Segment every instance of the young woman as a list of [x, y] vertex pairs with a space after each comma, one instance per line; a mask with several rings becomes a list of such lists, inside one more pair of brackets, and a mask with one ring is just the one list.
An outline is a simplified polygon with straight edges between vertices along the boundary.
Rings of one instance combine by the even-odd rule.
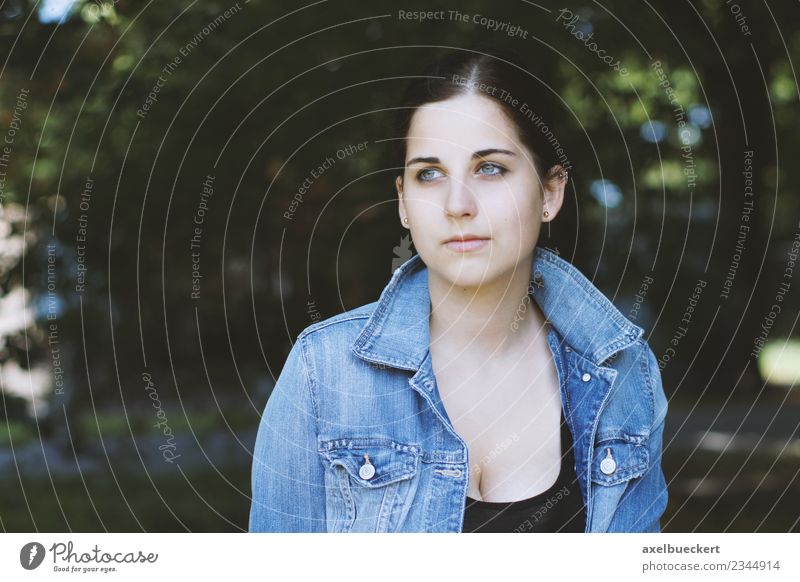
[[558, 532], [657, 532], [668, 499], [660, 462], [667, 404], [655, 358], [642, 336], [643, 330], [625, 318], [574, 266], [537, 243], [542, 224], [557, 217], [568, 178], [562, 152], [552, 146], [553, 134], [542, 123], [546, 88], [536, 89], [525, 70], [493, 56], [466, 50], [448, 55], [409, 87], [399, 111], [398, 133], [403, 143], [400, 173], [396, 179], [400, 221], [410, 232], [418, 254], [398, 268], [378, 301], [315, 324], [300, 333], [264, 411], [254, 452], [250, 530], [282, 532]]

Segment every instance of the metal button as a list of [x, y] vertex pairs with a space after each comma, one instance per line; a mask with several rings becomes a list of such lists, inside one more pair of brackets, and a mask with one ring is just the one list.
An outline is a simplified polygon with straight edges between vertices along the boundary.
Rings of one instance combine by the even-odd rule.
[[604, 474], [608, 475], [613, 474], [616, 469], [616, 463], [612, 456], [610, 448], [607, 448], [607, 456], [601, 461], [600, 465], [600, 469]]
[[591, 375], [588, 373], [584, 373], [582, 377], [583, 382], [587, 382], [591, 379]]
[[375, 473], [375, 469], [369, 460], [368, 454], [365, 454], [365, 463], [360, 467], [359, 472], [360, 477], [367, 480], [373, 477]]

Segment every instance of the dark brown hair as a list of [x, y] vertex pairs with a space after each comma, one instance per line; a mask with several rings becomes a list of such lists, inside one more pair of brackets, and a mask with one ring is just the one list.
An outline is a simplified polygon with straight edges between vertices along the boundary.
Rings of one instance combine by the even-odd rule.
[[[519, 141], [526, 146], [532, 156], [536, 170], [541, 180], [552, 177], [550, 170], [560, 161], [555, 148], [551, 140], [556, 135], [553, 127], [554, 93], [546, 84], [539, 71], [532, 68], [530, 64], [518, 65], [522, 60], [519, 54], [509, 49], [480, 43], [470, 48], [454, 50], [432, 61], [422, 76], [414, 78], [408, 86], [395, 113], [395, 135], [399, 137], [396, 142], [395, 159], [401, 172], [405, 165], [407, 137], [413, 115], [419, 106], [467, 94], [481, 94], [495, 101], [515, 128]], [[569, 170], [567, 162], [563, 167]]]

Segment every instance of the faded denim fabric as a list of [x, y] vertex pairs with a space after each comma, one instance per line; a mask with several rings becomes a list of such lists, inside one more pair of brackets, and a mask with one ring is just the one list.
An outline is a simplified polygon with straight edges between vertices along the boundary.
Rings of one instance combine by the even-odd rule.
[[[466, 442], [456, 433], [439, 396], [429, 351], [429, 301], [427, 268], [417, 254], [397, 269], [378, 301], [311, 325], [298, 336], [264, 411], [256, 439], [252, 472], [252, 499], [249, 527], [251, 532], [461, 532], [470, 464]], [[642, 336], [644, 330], [624, 317], [578, 269], [546, 248], [537, 247], [532, 267], [531, 294], [551, 324], [547, 338], [558, 371], [564, 414], [573, 436], [576, 470], [587, 517], [585, 532], [657, 532], [669, 497], [661, 465], [663, 429], [668, 406], [655, 356]]]

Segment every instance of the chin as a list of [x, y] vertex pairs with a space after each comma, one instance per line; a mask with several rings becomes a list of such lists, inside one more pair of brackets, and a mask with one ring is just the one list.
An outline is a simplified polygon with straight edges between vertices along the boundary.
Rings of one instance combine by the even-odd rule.
[[468, 288], [475, 288], [489, 284], [499, 277], [503, 270], [501, 266], [488, 261], [486, 257], [465, 257], [463, 258], [450, 258], [444, 265], [441, 261], [433, 267], [439, 276], [453, 287]]

